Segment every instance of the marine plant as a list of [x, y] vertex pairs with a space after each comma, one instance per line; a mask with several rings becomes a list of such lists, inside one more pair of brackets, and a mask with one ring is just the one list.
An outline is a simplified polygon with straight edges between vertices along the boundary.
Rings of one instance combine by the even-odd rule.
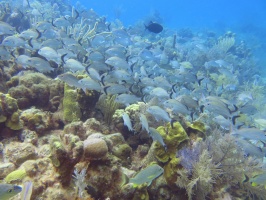
[[115, 101], [116, 95], [102, 95], [97, 103], [97, 107], [101, 110], [103, 114], [104, 120], [108, 125], [110, 125], [113, 119], [113, 116], [115, 112], [119, 107], [119, 103], [118, 103]]
[[[204, 199], [217, 195], [215, 192], [224, 188], [229, 191], [231, 196], [238, 195], [235, 193], [238, 193], [250, 198], [264, 199], [266, 193], [266, 189], [261, 186], [253, 186], [250, 181], [245, 180], [245, 177], [252, 177], [263, 172], [263, 166], [262, 162], [251, 157], [245, 158], [244, 153], [237, 145], [234, 137], [227, 134], [224, 135], [217, 130], [204, 141], [200, 141], [192, 146], [185, 147], [178, 151], [178, 156], [181, 160], [180, 164], [183, 167], [176, 170], [177, 176], [177, 181], [175, 182], [178, 187], [186, 189], [186, 192], [189, 199], [193, 199], [194, 196]], [[236, 189], [238, 192], [232, 192]]]
[[223, 59], [226, 55], [227, 52], [234, 46], [235, 42], [235, 38], [234, 37], [230, 37], [226, 36], [222, 38], [218, 40], [218, 41], [209, 51], [207, 55], [207, 57], [211, 60], [219, 59]]
[[200, 159], [195, 163], [193, 167], [192, 173], [190, 176], [189, 171], [188, 171], [184, 169], [176, 171], [180, 175], [177, 179], [176, 183], [179, 187], [184, 188], [186, 189], [188, 197], [189, 200], [191, 200], [193, 196], [197, 196], [197, 198], [201, 199], [205, 199], [208, 194], [213, 190], [214, 185], [213, 185], [218, 177], [221, 173], [222, 172], [219, 168], [219, 164], [212, 163], [212, 159], [209, 153], [205, 148], [200, 155], [198, 159]]

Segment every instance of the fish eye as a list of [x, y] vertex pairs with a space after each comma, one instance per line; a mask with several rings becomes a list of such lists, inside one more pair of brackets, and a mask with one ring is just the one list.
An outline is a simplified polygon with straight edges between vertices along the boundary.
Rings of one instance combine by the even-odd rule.
[[9, 188], [8, 193], [10, 193], [14, 190], [10, 189]]

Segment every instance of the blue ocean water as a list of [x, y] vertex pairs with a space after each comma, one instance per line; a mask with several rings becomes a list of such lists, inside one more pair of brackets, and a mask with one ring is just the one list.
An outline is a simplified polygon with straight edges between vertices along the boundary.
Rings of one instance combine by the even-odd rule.
[[[248, 0], [235, 0], [231, 1], [227, 0], [173, 0], [169, 1], [151, 0], [137, 0], [133, 1], [117, 0], [82, 0], [78, 2], [88, 8], [93, 8], [98, 14], [106, 16], [108, 21], [113, 21], [115, 18], [121, 20], [125, 26], [135, 25], [135, 23], [149, 19], [157, 19], [167, 28], [177, 30], [183, 28], [188, 28], [194, 31], [203, 30], [207, 29], [221, 35], [228, 31], [232, 31], [237, 34], [237, 40], [244, 40], [252, 50], [256, 60], [263, 73], [266, 75], [266, 48], [266, 0], [256, 0], [252, 1]], [[72, 1], [73, 5], [77, 3], [76, 1]]]

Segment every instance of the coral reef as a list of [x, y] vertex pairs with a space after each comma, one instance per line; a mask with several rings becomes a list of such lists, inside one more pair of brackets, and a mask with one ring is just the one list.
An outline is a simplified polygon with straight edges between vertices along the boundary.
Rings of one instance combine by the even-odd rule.
[[1, 179], [5, 177], [6, 175], [15, 170], [15, 165], [13, 163], [7, 162], [5, 163], [0, 164], [0, 177]]
[[55, 99], [59, 97], [61, 98], [63, 94], [63, 84], [58, 81], [51, 81], [51, 79], [41, 73], [25, 72], [23, 76], [16, 77], [16, 76], [12, 77], [7, 83], [10, 88], [8, 92], [9, 95], [17, 100], [17, 102], [19, 109], [24, 109], [28, 108], [32, 106], [36, 106], [36, 108], [42, 108], [46, 110], [56, 111], [58, 108], [60, 102]]
[[52, 118], [51, 113], [45, 112], [39, 109], [33, 108], [22, 111], [21, 114], [20, 118], [23, 122], [23, 125], [28, 129], [32, 131], [36, 131], [38, 134], [42, 134], [46, 131], [56, 127], [56, 126], [52, 121], [51, 116]]
[[51, 156], [50, 157], [52, 161], [52, 162], [60, 176], [59, 178], [62, 185], [63, 186], [68, 186], [70, 183], [71, 179], [71, 175], [74, 170], [74, 166], [79, 162], [82, 157], [84, 151], [83, 146], [83, 142], [79, 140], [79, 138], [78, 137], [71, 134], [65, 134], [60, 138], [55, 136], [50, 139]]
[[107, 154], [108, 152], [108, 148], [106, 143], [103, 139], [99, 138], [88, 137], [83, 143], [84, 147], [84, 158], [90, 160], [96, 160], [104, 158]]
[[[100, 17], [92, 9], [88, 10], [78, 2], [73, 7], [68, 0], [48, 1], [34, 1], [2, 0], [0, 4], [0, 43], [0, 177], [3, 182], [21, 185], [26, 182], [32, 182], [33, 188], [31, 199], [93, 200], [122, 199], [136, 200], [221, 199], [252, 199], [265, 200], [266, 194], [265, 183], [257, 180], [265, 175], [264, 141], [249, 143], [258, 152], [258, 158], [246, 153], [238, 145], [239, 139], [221, 124], [222, 119], [233, 129], [253, 127], [265, 130], [265, 109], [266, 81], [253, 58], [247, 41], [239, 41], [238, 34], [229, 31], [220, 37], [208, 29], [196, 33], [190, 29], [171, 30], [165, 26], [160, 34], [151, 33], [143, 28], [143, 22], [125, 28], [121, 21], [107, 22], [106, 17]], [[159, 20], [155, 24], [160, 23], [161, 18], [155, 14], [151, 18]], [[157, 110], [148, 113], [150, 106], [156, 106]], [[237, 117], [235, 125], [230, 122]], [[19, 43], [10, 43], [10, 38]], [[160, 120], [161, 113], [165, 115], [164, 119]], [[223, 117], [216, 121], [219, 115]]]
[[13, 141], [15, 142], [9, 142], [11, 143], [7, 144], [4, 150], [4, 155], [5, 159], [14, 164], [17, 166], [19, 166], [24, 162], [27, 160], [32, 159], [36, 159], [37, 157], [35, 146], [30, 143], [23, 143], [17, 142]]
[[6, 94], [0, 93], [0, 123], [3, 122], [5, 122], [6, 127], [7, 127], [13, 130], [18, 130], [22, 129], [22, 123], [20, 119], [20, 111], [18, 107], [17, 100], [11, 97], [10, 95]]

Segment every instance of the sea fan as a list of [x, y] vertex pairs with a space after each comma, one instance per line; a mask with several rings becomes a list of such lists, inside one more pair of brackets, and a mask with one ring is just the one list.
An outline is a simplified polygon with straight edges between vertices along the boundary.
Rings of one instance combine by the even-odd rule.
[[192, 170], [193, 170], [193, 166], [199, 161], [199, 157], [201, 152], [201, 148], [199, 143], [196, 143], [190, 147], [185, 147], [178, 151], [177, 156], [177, 157], [181, 158], [180, 164], [191, 174]]

